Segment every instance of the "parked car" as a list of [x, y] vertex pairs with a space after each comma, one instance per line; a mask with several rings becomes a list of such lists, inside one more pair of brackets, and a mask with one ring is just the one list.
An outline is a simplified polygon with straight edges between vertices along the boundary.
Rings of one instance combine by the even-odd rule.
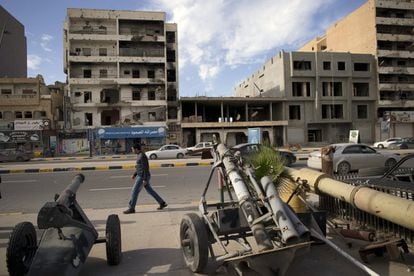
[[185, 154], [186, 154], [187, 150], [180, 147], [176, 145], [171, 144], [169, 145], [165, 145], [158, 149], [159, 150], [147, 151], [146, 153], [147, 157], [153, 160], [159, 158], [175, 158], [179, 159], [184, 158]]
[[[247, 156], [248, 156], [260, 150], [261, 144], [249, 143], [244, 143], [242, 144], [238, 144], [230, 149], [234, 152], [239, 151], [242, 157]], [[286, 167], [287, 166], [289, 166], [296, 162], [296, 157], [293, 153], [286, 151], [275, 150], [275, 154], [280, 154], [283, 159], [284, 159]]]
[[388, 148], [388, 146], [392, 143], [398, 142], [402, 141], [402, 138], [398, 137], [392, 137], [394, 138], [390, 138], [383, 141], [377, 142], [374, 143], [373, 146], [374, 147], [382, 149], [384, 148]]
[[33, 153], [20, 150], [12, 149], [2, 149], [4, 150], [0, 150], [0, 162], [4, 162], [17, 161], [19, 162], [28, 161], [34, 157]]
[[200, 155], [205, 151], [211, 150], [213, 143], [211, 142], [201, 142], [192, 147], [188, 147], [187, 150], [187, 154], [190, 155]]
[[[356, 171], [364, 168], [383, 167], [390, 168], [400, 160], [400, 158], [397, 154], [391, 153], [381, 153], [365, 144], [344, 143], [340, 144], [333, 144], [335, 151], [333, 155], [333, 171], [342, 175], [347, 174], [352, 171]], [[314, 169], [321, 170], [322, 165], [321, 152], [317, 151], [310, 154], [307, 161], [307, 166]]]
[[390, 144], [389, 144], [388, 148], [391, 149], [414, 149], [414, 138], [410, 137], [405, 137], [407, 138], [403, 138], [401, 141], [397, 142], [394, 142]]

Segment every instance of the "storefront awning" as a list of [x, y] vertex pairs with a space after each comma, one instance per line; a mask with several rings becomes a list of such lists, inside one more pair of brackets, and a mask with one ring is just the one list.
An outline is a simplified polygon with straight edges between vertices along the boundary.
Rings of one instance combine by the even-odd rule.
[[129, 128], [98, 128], [96, 131], [96, 137], [99, 139], [107, 139], [128, 138], [161, 138], [166, 136], [166, 132], [164, 127], [131, 127]]

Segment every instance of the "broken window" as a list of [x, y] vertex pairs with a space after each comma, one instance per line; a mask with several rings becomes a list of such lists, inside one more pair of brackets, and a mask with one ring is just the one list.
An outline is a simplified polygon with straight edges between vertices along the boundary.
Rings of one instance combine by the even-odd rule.
[[175, 43], [175, 32], [171, 32], [167, 31], [166, 34], [166, 42], [169, 43]]
[[289, 120], [301, 120], [300, 105], [290, 105], [289, 108]]
[[32, 89], [23, 89], [22, 92], [23, 95], [33, 95], [37, 93]]
[[99, 48], [99, 56], [107, 56], [107, 48]]
[[141, 119], [140, 113], [138, 112], [133, 112], [133, 117], [132, 115], [133, 119], [133, 120], [138, 121]]
[[344, 71], [346, 67], [345, 66], [345, 62], [338, 62], [337, 65], [338, 70], [340, 71]]
[[148, 100], [155, 100], [155, 91], [153, 90], [149, 90], [148, 93]]
[[85, 113], [85, 126], [92, 126], [93, 124], [93, 118], [92, 113]]
[[132, 100], [137, 101], [141, 100], [141, 91], [139, 90], [133, 90], [132, 93]]
[[105, 69], [100, 69], [99, 73], [100, 71], [100, 78], [107, 78], [108, 77], [107, 70]]
[[85, 69], [84, 68], [83, 73], [84, 78], [91, 78], [92, 74], [91, 70], [89, 69]]
[[129, 75], [130, 73], [130, 71], [128, 70], [124, 70], [124, 75]]
[[91, 48], [82, 48], [83, 55], [86, 56], [91, 56]]
[[22, 112], [20, 111], [15, 111], [15, 118], [17, 119], [21, 119], [22, 117]]
[[332, 62], [327, 61], [323, 62], [323, 70], [331, 70], [331, 63]]
[[151, 121], [155, 121], [156, 119], [156, 112], [148, 112], [148, 120]]
[[357, 118], [360, 119], [367, 119], [368, 117], [368, 106], [366, 105], [357, 105]]
[[155, 71], [153, 70], [148, 70], [147, 73], [148, 78], [155, 78]]
[[342, 82], [323, 82], [322, 85], [323, 90], [322, 91], [322, 95], [325, 96], [329, 96], [329, 97], [333, 96], [337, 97], [342, 96]]
[[140, 71], [138, 70], [132, 70], [132, 78], [140, 78]]
[[24, 118], [33, 118], [33, 115], [31, 111], [25, 111], [24, 114]]
[[91, 103], [92, 101], [92, 92], [90, 91], [85, 91], [84, 94], [84, 103]]
[[311, 62], [309, 61], [294, 61], [293, 64], [293, 69], [296, 70], [311, 70]]
[[176, 80], [176, 70], [170, 69], [171, 70], [167, 70], [167, 81], [170, 82], [175, 82]]
[[356, 97], [368, 97], [369, 95], [369, 83], [353, 83], [353, 95]]
[[167, 50], [167, 62], [175, 62], [175, 50], [174, 50], [170, 49], [172, 50]]
[[1, 95], [11, 95], [12, 94], [12, 90], [10, 89], [1, 89]]
[[369, 71], [370, 69], [370, 64], [368, 63], [354, 63], [354, 71]]

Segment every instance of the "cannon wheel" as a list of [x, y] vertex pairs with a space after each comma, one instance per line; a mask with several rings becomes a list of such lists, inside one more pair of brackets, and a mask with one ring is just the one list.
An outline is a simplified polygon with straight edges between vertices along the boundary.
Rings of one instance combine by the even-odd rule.
[[35, 229], [32, 223], [28, 222], [22, 222], [17, 224], [10, 235], [9, 242], [7, 247], [6, 260], [8, 271], [10, 275], [25, 275], [28, 271], [30, 267], [36, 252], [37, 248], [37, 238]]
[[207, 264], [208, 260], [208, 236], [207, 232], [206, 227], [201, 218], [197, 214], [193, 213], [189, 213], [184, 216], [181, 222], [180, 229], [180, 237], [181, 245], [185, 261], [188, 267], [194, 272], [202, 272]]
[[120, 263], [122, 255], [121, 242], [121, 234], [120, 221], [118, 215], [113, 214], [108, 216], [106, 227], [106, 247], [107, 261], [108, 265], [117, 265]]

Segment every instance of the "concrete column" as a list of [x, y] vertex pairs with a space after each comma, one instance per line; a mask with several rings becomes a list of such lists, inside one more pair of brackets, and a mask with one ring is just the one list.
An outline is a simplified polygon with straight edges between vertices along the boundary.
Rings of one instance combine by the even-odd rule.
[[270, 108], [269, 112], [270, 116], [270, 121], [273, 121], [273, 109], [272, 111], [273, 104], [271, 101], [269, 104], [269, 110]]
[[[198, 110], [198, 106], [196, 101], [195, 104], [195, 114], [193, 114], [197, 117]], [[197, 122], [197, 119], [196, 120]]]
[[246, 121], [249, 121], [248, 114], [248, 104], [246, 101], [245, 108], [245, 113]]
[[221, 114], [222, 122], [224, 122], [224, 108], [223, 103], [222, 101], [220, 105], [221, 107]]

